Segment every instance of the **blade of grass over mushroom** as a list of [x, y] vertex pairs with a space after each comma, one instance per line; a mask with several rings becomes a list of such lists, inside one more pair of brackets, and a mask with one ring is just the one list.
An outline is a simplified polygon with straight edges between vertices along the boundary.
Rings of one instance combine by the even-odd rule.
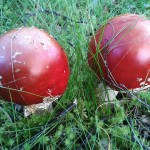
[[[96, 36], [93, 36], [96, 47], [96, 51], [94, 54], [89, 46], [89, 54], [92, 56], [88, 56], [88, 60], [90, 63], [90, 59], [93, 59], [94, 62], [92, 62], [92, 66], [95, 62], [96, 64], [96, 68], [97, 66], [96, 71], [97, 72], [98, 71], [100, 72], [101, 78], [103, 82], [102, 83], [106, 92], [106, 95], [109, 101], [110, 99], [109, 95], [106, 89], [106, 85], [103, 79], [104, 75], [103, 77], [103, 72], [101, 66], [101, 64], [99, 62], [99, 56], [102, 58], [104, 63], [105, 63], [105, 62], [101, 53], [101, 51], [102, 51], [104, 47], [101, 49], [100, 49], [103, 36], [105, 29], [105, 27], [104, 27], [101, 34], [100, 33], [100, 37], [98, 37], [98, 42], [97, 44]], [[93, 29], [93, 25], [91, 24], [92, 29]], [[112, 77], [114, 81], [116, 80]], [[97, 75], [95, 72], [96, 77]], [[106, 44], [106, 46], [105, 49], [107, 46]], [[97, 32], [96, 34], [98, 34]], [[116, 82], [115, 84], [117, 84]], [[94, 67], [95, 69], [95, 66]]]
[[[112, 43], [115, 38], [121, 33], [127, 29], [127, 30], [121, 37], [113, 46], [109, 51], [108, 53], [112, 51], [110, 50], [112, 50], [116, 47], [117, 47], [119, 42], [125, 37], [129, 34], [127, 33], [129, 33], [133, 30], [136, 25], [138, 21], [144, 21], [140, 19], [143, 18], [142, 16], [137, 19], [134, 19], [136, 20], [132, 22], [128, 25], [118, 31], [112, 38], [113, 39], [109, 39], [111, 40], [107, 43], [109, 44], [105, 46], [107, 46]], [[114, 26], [110, 23], [112, 22], [108, 22], [108, 25], [109, 23], [112, 27]], [[124, 44], [126, 44], [125, 42]]]
[[[99, 54], [100, 61], [98, 62], [102, 64], [102, 68], [104, 72], [105, 79], [110, 81], [109, 85], [113, 86], [122, 83], [126, 82], [127, 81], [122, 81], [118, 78], [117, 77], [117, 69], [120, 69], [126, 71], [122, 68], [125, 66], [119, 67], [123, 64], [125, 65], [125, 61], [132, 56], [134, 51], [137, 53], [141, 52], [140, 44], [144, 43], [144, 46], [143, 51], [145, 50], [144, 54], [145, 52], [148, 55], [149, 52], [147, 48], [150, 44], [147, 44], [148, 36], [141, 32], [141, 28], [142, 30], [144, 27], [145, 32], [149, 32], [148, 25], [149, 27], [149, 20], [145, 18], [138, 15], [127, 14], [125, 15], [121, 15], [109, 20], [109, 23], [104, 26], [104, 31], [102, 26], [96, 34], [97, 39], [95, 40], [98, 40], [102, 32], [103, 38], [101, 42], [101, 46], [99, 49], [100, 52], [102, 46], [103, 51], [105, 51], [101, 54], [103, 55]], [[139, 71], [141, 67], [144, 70], [140, 71], [142, 77], [146, 72], [143, 68], [142, 65], [141, 60], [143, 62], [145, 58], [145, 62], [148, 63], [148, 59], [145, 57], [143, 58], [135, 57], [135, 60], [132, 62], [137, 61], [137, 68]], [[126, 86], [130, 88], [128, 89], [133, 89], [139, 86], [138, 83], [132, 81], [132, 83], [126, 83]], [[134, 43], [130, 42], [128, 43], [128, 37], [129, 39], [131, 36], [132, 32], [141, 35], [141, 37], [134, 37], [130, 40]], [[90, 46], [94, 52], [97, 45], [93, 45], [93, 38], [90, 43]], [[108, 45], [108, 49], [106, 46], [107, 43], [104, 42], [106, 36], [111, 43]], [[129, 67], [130, 72], [134, 71], [133, 67]], [[124, 80], [128, 80], [131, 78], [126, 76], [125, 76]], [[118, 43], [119, 43], [122, 42], [119, 48], [119, 46], [117, 47]], [[129, 43], [128, 44], [126, 48], [125, 47], [124, 42], [125, 44]], [[135, 45], [136, 48], [133, 48], [132, 44]], [[113, 80], [118, 81], [114, 84]], [[136, 73], [134, 73], [135, 79], [136, 77]], [[148, 69], [148, 65], [147, 64], [146, 69]], [[112, 76], [115, 75], [116, 79]], [[104, 32], [105, 28], [107, 30]], [[131, 65], [131, 60], [129, 62]], [[111, 23], [111, 26], [108, 24]], [[91, 65], [91, 62], [88, 63]], [[123, 76], [122, 74], [120, 78]], [[134, 79], [132, 75], [133, 81]], [[115, 26], [112, 28], [110, 27]], [[124, 74], [126, 75], [125, 71]], [[120, 24], [117, 23], [120, 22]], [[126, 22], [123, 21], [125, 20]], [[106, 57], [105, 55], [106, 52]]]
[[[103, 37], [105, 30], [105, 25], [102, 25], [102, 31], [98, 38], [98, 44], [96, 38], [95, 38], [96, 36], [95, 35], [93, 36], [96, 47], [96, 51], [94, 54], [90, 48], [89, 53], [92, 57], [89, 58], [89, 60], [90, 62], [90, 59], [94, 59], [94, 62], [92, 62], [93, 64], [96, 63], [96, 67], [97, 67], [96, 73], [98, 69], [98, 71], [99, 71], [102, 78], [103, 80], [104, 75], [103, 77], [103, 72], [101, 67], [102, 67], [100, 63], [99, 62], [99, 58], [100, 56], [103, 62], [107, 68], [108, 73], [109, 71], [110, 78], [115, 85], [117, 85], [117, 83], [114, 78], [109, 69], [107, 65], [107, 60], [104, 60], [104, 58], [101, 52], [105, 49], [106, 50], [110, 43], [111, 45], [111, 42], [109, 42], [114, 40], [112, 39], [113, 40], [107, 41], [106, 42], [106, 43], [101, 49], [101, 43], [103, 39]], [[106, 90], [106, 86], [104, 84], [104, 86]], [[98, 32], [99, 32], [98, 30], [97, 33], [95, 34], [99, 34]], [[104, 39], [106, 40], [108, 39]], [[114, 39], [114, 36], [113, 37]]]
[[0, 87], [0, 88], [9, 90], [10, 92], [11, 90], [14, 91], [20, 92], [28, 94], [39, 97], [44, 98], [44, 96], [39, 95], [26, 91], [25, 91], [21, 89], [21, 90], [7, 87], [1, 86]]

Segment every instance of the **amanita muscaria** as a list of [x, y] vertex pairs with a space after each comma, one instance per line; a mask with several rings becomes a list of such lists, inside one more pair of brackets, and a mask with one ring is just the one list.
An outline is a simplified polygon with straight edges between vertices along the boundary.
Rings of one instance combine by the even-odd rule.
[[0, 95], [1, 99], [3, 99], [24, 105], [28, 105], [40, 103], [42, 102], [44, 97], [52, 97], [59, 96], [63, 94], [67, 87], [69, 76], [70, 74], [67, 57], [63, 49], [54, 38], [44, 31], [39, 29], [35, 27], [23, 27], [21, 28], [12, 30], [0, 36]]
[[142, 89], [150, 87], [150, 21], [146, 18], [139, 15], [133, 14], [126, 14], [124, 15], [117, 16], [111, 19], [104, 25], [98, 30], [91, 40], [89, 45], [88, 60], [90, 66], [96, 73], [100, 78], [104, 77], [105, 80], [108, 85], [116, 89], [130, 89], [128, 90], [137, 89]]

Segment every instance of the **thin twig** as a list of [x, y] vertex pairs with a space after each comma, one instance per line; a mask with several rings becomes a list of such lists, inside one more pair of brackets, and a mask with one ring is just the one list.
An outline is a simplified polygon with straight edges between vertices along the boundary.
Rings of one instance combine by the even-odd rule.
[[86, 136], [85, 140], [83, 140], [79, 147], [78, 146], [77, 150], [82, 150], [83, 146], [87, 144], [88, 141], [91, 137], [95, 129], [96, 128], [92, 128]]
[[150, 105], [149, 105], [145, 102], [140, 99], [131, 92], [123, 85], [120, 85], [125, 88], [126, 92], [134, 98], [136, 99], [148, 108], [150, 109]]
[[26, 26], [27, 20], [30, 16], [31, 17], [35, 16], [37, 13], [37, 12], [40, 13], [53, 14], [53, 15], [62, 17], [64, 20], [69, 20], [76, 23], [83, 23], [87, 24], [87, 23], [81, 20], [79, 21], [73, 20], [75, 19], [70, 18], [67, 16], [61, 14], [55, 11], [49, 10], [39, 10], [35, 13], [34, 12], [30, 13], [26, 13], [25, 16], [23, 23], [25, 27], [25, 24]]
[[131, 138], [132, 136], [132, 141], [136, 143], [142, 148], [145, 150], [150, 150], [150, 147], [149, 147], [146, 145], [140, 142], [134, 132], [132, 128], [133, 127], [132, 118], [130, 117], [128, 117], [129, 126], [132, 134]]

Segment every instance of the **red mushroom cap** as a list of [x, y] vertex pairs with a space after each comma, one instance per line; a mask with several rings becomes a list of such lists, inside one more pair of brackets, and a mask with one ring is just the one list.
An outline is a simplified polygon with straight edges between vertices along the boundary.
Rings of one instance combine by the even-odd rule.
[[[89, 45], [88, 60], [90, 66], [97, 74], [100, 78], [104, 77], [104, 78], [110, 86], [116, 89], [121, 88], [133, 89], [138, 88], [142, 89], [150, 87], [150, 21], [145, 18], [135, 14], [127, 14], [123, 15], [117, 16], [110, 20], [98, 30], [92, 39]], [[100, 72], [100, 68], [102, 69], [103, 75]]]
[[12, 30], [6, 33], [0, 37], [0, 85], [1, 83], [0, 92], [0, 97], [7, 100], [11, 100], [16, 103], [25, 105], [36, 104], [42, 102], [44, 97], [51, 96], [49, 97], [59, 96], [63, 94], [67, 87], [69, 77], [70, 73], [68, 65], [68, 60], [66, 55], [63, 49], [57, 42], [54, 38], [44, 31], [34, 27], [23, 27], [18, 29]]

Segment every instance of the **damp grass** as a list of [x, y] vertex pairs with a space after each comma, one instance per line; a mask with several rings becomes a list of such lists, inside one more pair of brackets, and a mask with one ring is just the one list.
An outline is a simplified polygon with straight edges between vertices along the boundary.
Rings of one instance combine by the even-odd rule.
[[[73, 149], [78, 150], [85, 149], [89, 150], [110, 149], [144, 149], [144, 145], [148, 145], [148, 141], [140, 136], [137, 126], [137, 121], [143, 118], [136, 118], [132, 112], [136, 110], [141, 114], [149, 114], [149, 109], [144, 106], [134, 98], [133, 98], [131, 103], [123, 105], [115, 99], [113, 102], [106, 102], [98, 98], [96, 94], [98, 83], [100, 82], [94, 72], [89, 68], [87, 58], [88, 45], [91, 38], [99, 27], [107, 22], [108, 19], [117, 15], [129, 13], [135, 13], [149, 17], [150, 11], [150, 4], [145, 0], [139, 0], [135, 1], [127, 0], [85, 0], [81, 1], [75, 0], [45, 0], [12, 1], [2, 0], [0, 3], [0, 35], [12, 29], [24, 26], [35, 26], [46, 31], [56, 39], [64, 49], [68, 57], [71, 74], [67, 90], [60, 99], [55, 109], [50, 113], [46, 113], [42, 115], [33, 115], [27, 118], [20, 115], [13, 108], [11, 103], [0, 101], [2, 108], [2, 112], [0, 108], [1, 123], [0, 134], [0, 145], [1, 149], [12, 149], [17, 150], [18, 145], [23, 144], [22, 149], [28, 150], [33, 149], [53, 150], [58, 149], [71, 150]], [[46, 128], [47, 123], [56, 117], [57, 112], [65, 110], [68, 105], [75, 100], [77, 100], [77, 106], [72, 111], [68, 113], [60, 120], [51, 124]], [[139, 94], [138, 97], [143, 100], [147, 99], [147, 100], [150, 105], [150, 92]], [[14, 115], [15, 119], [18, 116], [18, 120], [12, 121], [8, 114]]]

